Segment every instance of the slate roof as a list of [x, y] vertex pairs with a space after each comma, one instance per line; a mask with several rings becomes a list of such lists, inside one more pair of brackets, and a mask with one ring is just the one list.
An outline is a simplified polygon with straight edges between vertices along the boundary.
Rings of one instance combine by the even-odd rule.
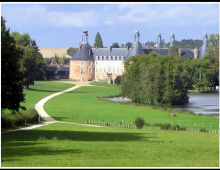
[[181, 49], [181, 56], [185, 58], [191, 57], [190, 56], [194, 58], [194, 52], [190, 49]]
[[112, 48], [110, 53], [110, 48], [99, 48], [95, 49], [97, 48], [92, 48], [93, 54], [93, 56], [124, 56], [126, 57], [128, 53], [127, 48]]
[[58, 72], [56, 71], [61, 72], [69, 72], [69, 67], [49, 67], [49, 71], [50, 70], [54, 72]]
[[[92, 50], [89, 44], [87, 43], [83, 43], [82, 45], [81, 43], [81, 47], [80, 51], [79, 48], [74, 54], [71, 60], [94, 60], [93, 53], [92, 55]], [[89, 49], [90, 51], [90, 56], [89, 53]]]
[[128, 55], [127, 56], [126, 60], [130, 59], [132, 56], [135, 56], [139, 54], [144, 54], [144, 52], [142, 48], [142, 44], [139, 42], [135, 42], [129, 51]]
[[165, 49], [159, 48], [161, 49], [149, 49], [149, 52], [147, 52], [148, 54], [152, 52], [155, 52], [163, 56], [168, 55], [168, 53], [169, 49]]

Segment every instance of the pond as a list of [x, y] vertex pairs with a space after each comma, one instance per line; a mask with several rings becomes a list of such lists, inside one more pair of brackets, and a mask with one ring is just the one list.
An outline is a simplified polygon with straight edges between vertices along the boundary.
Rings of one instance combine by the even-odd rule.
[[188, 103], [184, 105], [172, 106], [171, 109], [181, 110], [189, 112], [190, 111], [191, 111], [197, 114], [200, 113], [205, 114], [209, 114], [217, 116], [219, 115], [219, 93], [191, 93], [187, 95], [191, 98], [189, 98], [189, 103]]
[[[202, 114], [207, 114], [219, 117], [219, 93], [191, 93], [187, 95], [191, 98], [189, 98], [189, 103], [183, 105], [179, 105], [171, 106], [170, 109], [181, 110], [188, 112], [191, 111], [197, 114], [201, 113]], [[131, 100], [127, 98], [117, 97], [113, 97], [115, 98], [102, 98], [105, 100], [115, 102], [123, 102], [121, 103], [131, 102]]]

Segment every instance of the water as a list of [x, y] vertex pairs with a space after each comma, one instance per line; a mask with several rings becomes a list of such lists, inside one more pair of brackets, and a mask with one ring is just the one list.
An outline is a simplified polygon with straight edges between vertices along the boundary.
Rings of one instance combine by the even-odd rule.
[[217, 93], [192, 93], [187, 95], [191, 98], [189, 98], [189, 103], [185, 104], [186, 105], [172, 106], [171, 109], [173, 109], [187, 111], [187, 112], [192, 111], [197, 114], [200, 113], [204, 114], [219, 115], [219, 94]]

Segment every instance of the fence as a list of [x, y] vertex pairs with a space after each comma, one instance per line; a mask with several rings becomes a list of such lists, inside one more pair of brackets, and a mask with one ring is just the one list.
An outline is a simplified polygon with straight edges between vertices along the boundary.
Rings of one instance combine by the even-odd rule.
[[[142, 129], [149, 130], [162, 130], [177, 131], [181, 131], [198, 132], [202, 132], [215, 133], [219, 133], [219, 129], [215, 128], [217, 129], [212, 128], [213, 122], [212, 124], [208, 123], [210, 125], [209, 128], [204, 128], [205, 123], [201, 123], [204, 125], [200, 127], [197, 127], [196, 128], [196, 124], [198, 126], [198, 123], [192, 123], [190, 124], [194, 124], [195, 127], [183, 127], [180, 126], [184, 123], [169, 123], [170, 124], [170, 128], [169, 125], [167, 129], [166, 129], [162, 126], [167, 124], [169, 124], [168, 123], [156, 124], [156, 123], [153, 125], [149, 125], [151, 124], [147, 122], [143, 127]], [[88, 124], [105, 126], [116, 127], [125, 128], [136, 129], [136, 125], [131, 121], [131, 123], [123, 123], [123, 120], [119, 123], [118, 124], [116, 120], [114, 123], [108, 121], [101, 121], [100, 119], [97, 121], [86, 119], [82, 119], [82, 123], [84, 124]], [[189, 125], [189, 123], [185, 123], [188, 125]]]

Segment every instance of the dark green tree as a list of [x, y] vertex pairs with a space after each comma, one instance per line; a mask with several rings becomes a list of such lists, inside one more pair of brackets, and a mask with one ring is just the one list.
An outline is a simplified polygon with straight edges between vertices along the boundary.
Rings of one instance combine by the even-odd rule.
[[171, 46], [173, 47], [170, 47], [168, 52], [168, 56], [174, 57], [175, 56], [179, 56], [180, 55], [178, 51], [178, 48], [175, 46]]
[[1, 109], [2, 111], [6, 109], [8, 109], [14, 111], [18, 111], [20, 108], [25, 109], [19, 104], [25, 100], [23, 92], [23, 75], [21, 71], [21, 62], [23, 54], [22, 50], [18, 47], [16, 45], [14, 40], [10, 35], [9, 29], [6, 29], [6, 24], [5, 26], [6, 21], [2, 16], [1, 19]]
[[112, 47], [115, 48], [119, 48], [119, 44], [116, 42], [112, 44]]
[[70, 47], [67, 51], [67, 53], [69, 56], [73, 56], [74, 54], [77, 50], [77, 48]]
[[103, 48], [103, 42], [101, 36], [99, 32], [97, 32], [95, 39], [94, 47]]
[[127, 47], [131, 47], [132, 45], [132, 43], [131, 42], [127, 42], [125, 46]]

